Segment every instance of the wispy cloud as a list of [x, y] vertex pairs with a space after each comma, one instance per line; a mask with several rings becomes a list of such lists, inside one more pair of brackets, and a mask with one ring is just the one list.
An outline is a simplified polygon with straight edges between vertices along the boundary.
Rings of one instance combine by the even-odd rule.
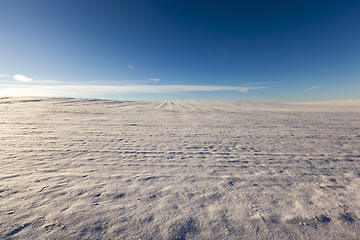
[[52, 80], [51, 79], [47, 80], [33, 80], [33, 83], [42, 84], [61, 84], [62, 82], [56, 80]]
[[243, 85], [258, 85], [271, 84], [282, 83], [280, 82], [258, 82], [254, 83], [250, 83], [240, 84]]
[[312, 87], [307, 88], [304, 90], [313, 90], [314, 89], [324, 87], [322, 86], [314, 86]]
[[18, 75], [14, 75], [13, 78], [15, 80], [22, 82], [31, 82], [33, 79], [27, 77], [23, 75], [17, 74]]
[[127, 66], [131, 69], [133, 69], [135, 68], [131, 65], [129, 65]]
[[147, 80], [156, 81], [160, 81], [160, 79], [150, 78]]
[[195, 85], [164, 85], [160, 86], [146, 85], [111, 86], [105, 85], [32, 85], [18, 85], [2, 84], [0, 87], [0, 95], [7, 96], [34, 96], [57, 97], [91, 97], [111, 95], [122, 93], [172, 93], [195, 92], [224, 91], [237, 91], [245, 93], [251, 90], [262, 89], [260, 88], [267, 88], [263, 86], [252, 87], [254, 86], [243, 87], [231, 86], [215, 86], [207, 85], [203, 86]]
[[32, 79], [26, 76], [18, 74], [12, 76], [8, 75], [4, 75], [0, 74], [0, 77], [8, 78], [12, 78], [12, 79], [17, 81], [22, 83], [29, 83], [31, 82], [33, 84], [64, 84], [64, 82], [59, 81], [50, 79], [46, 79], [42, 80]]

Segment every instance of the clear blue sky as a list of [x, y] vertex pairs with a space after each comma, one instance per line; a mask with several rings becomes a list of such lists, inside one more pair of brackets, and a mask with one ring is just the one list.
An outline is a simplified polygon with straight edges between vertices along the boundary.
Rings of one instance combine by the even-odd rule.
[[250, 101], [310, 101], [360, 98], [360, 1], [347, 0], [277, 1], [272, 0], [202, 1], [157, 1], [146, 1], [130, 0], [126, 1], [56, 0], [0, 0], [0, 95], [5, 96], [25, 95], [67, 97], [87, 97], [130, 100], [195, 99], [241, 100]]

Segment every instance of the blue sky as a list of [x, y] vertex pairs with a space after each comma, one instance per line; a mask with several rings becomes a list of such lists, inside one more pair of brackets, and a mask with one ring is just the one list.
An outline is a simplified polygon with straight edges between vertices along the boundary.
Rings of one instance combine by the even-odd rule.
[[281, 102], [286, 101], [310, 101], [360, 98], [360, 1], [342, 1], [323, 0], [301, 1], [274, 1], [270, 0], [236, 1], [141, 1], [41, 0], [0, 0], [0, 96], [32, 96], [83, 97], [128, 100], [205, 99]]

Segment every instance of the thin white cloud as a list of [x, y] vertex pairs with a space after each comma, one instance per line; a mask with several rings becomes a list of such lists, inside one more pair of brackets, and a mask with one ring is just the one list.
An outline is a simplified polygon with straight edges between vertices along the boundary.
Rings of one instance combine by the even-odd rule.
[[135, 68], [131, 65], [129, 65], [127, 66], [131, 69], [133, 69]]
[[254, 83], [250, 83], [240, 84], [243, 85], [258, 85], [269, 84], [282, 83], [280, 82], [258, 82]]
[[164, 85], [160, 86], [144, 85], [113, 86], [101, 85], [19, 85], [10, 85], [2, 84], [0, 87], [0, 95], [7, 96], [33, 96], [56, 97], [88, 97], [110, 95], [121, 93], [175, 93], [192, 92], [227, 91], [239, 91], [245, 93], [251, 90], [267, 88], [263, 86], [254, 87], [252, 86], [247, 87], [227, 86], [215, 86], [207, 85], [203, 86], [185, 85]]
[[22, 82], [31, 82], [33, 79], [27, 77], [23, 75], [17, 74], [18, 75], [14, 75], [13, 78], [15, 80]]
[[307, 88], [304, 90], [313, 90], [314, 89], [324, 87], [322, 86], [314, 86], [312, 87]]
[[33, 83], [42, 84], [59, 84], [63, 83], [60, 81], [54, 80], [48, 79], [50, 80], [33, 80]]
[[0, 77], [10, 77], [12, 76], [6, 75], [0, 75]]
[[147, 80], [156, 81], [160, 81], [160, 79], [150, 78]]

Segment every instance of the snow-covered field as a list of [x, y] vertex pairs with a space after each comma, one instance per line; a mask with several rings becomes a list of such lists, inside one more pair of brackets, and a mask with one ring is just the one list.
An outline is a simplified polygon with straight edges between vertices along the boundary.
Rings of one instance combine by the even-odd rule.
[[0, 238], [11, 239], [360, 239], [360, 100], [307, 103], [278, 104], [228, 101], [164, 101], [140, 102], [54, 98], [0, 98]]

